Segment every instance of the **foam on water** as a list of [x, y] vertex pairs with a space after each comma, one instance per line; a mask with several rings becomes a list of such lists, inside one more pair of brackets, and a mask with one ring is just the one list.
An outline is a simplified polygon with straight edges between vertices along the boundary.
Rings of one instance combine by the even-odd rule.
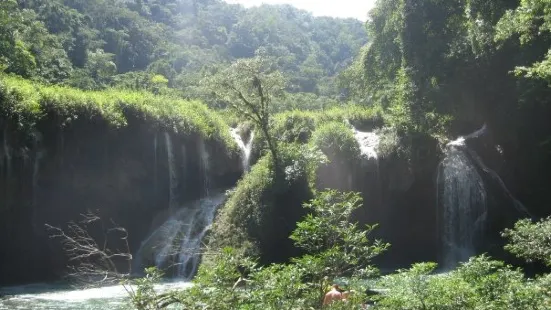
[[[0, 309], [34, 309], [38, 310], [51, 309], [83, 310], [116, 309], [121, 309], [126, 307], [128, 303], [126, 299], [129, 295], [127, 289], [135, 289], [135, 287], [128, 287], [126, 288], [121, 285], [84, 289], [69, 289], [65, 286], [44, 284], [33, 284], [29, 285], [0, 288], [0, 295], [6, 295], [0, 299]], [[188, 288], [193, 285], [189, 282], [179, 281], [181, 282], [169, 282], [158, 284], [154, 286], [155, 290], [159, 293], [180, 289], [179, 290]]]
[[358, 130], [346, 119], [345, 122], [352, 130], [355, 138], [359, 146], [361, 154], [368, 159], [373, 159], [378, 160], [377, 148], [380, 142], [380, 136], [375, 132], [363, 132]]

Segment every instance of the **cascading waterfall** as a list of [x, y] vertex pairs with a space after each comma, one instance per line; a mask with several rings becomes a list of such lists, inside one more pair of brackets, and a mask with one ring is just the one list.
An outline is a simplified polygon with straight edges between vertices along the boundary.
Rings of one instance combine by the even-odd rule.
[[[189, 281], [196, 272], [200, 259], [201, 242], [213, 221], [217, 207], [225, 200], [225, 193], [210, 193], [209, 186], [210, 186], [209, 173], [210, 166], [209, 162], [210, 158], [205, 142], [201, 139], [197, 145], [201, 178], [204, 183], [202, 199], [183, 206], [177, 210], [172, 210], [168, 219], [145, 239], [136, 255], [135, 268], [142, 268], [142, 262], [153, 263], [159, 268], [176, 267], [179, 276]], [[169, 135], [165, 134], [167, 145], [167, 151], [169, 155], [169, 166], [171, 178], [171, 198], [178, 185], [174, 169], [173, 149]], [[182, 168], [185, 175], [186, 148], [182, 145]]]
[[157, 196], [158, 188], [158, 160], [157, 156], [158, 146], [158, 141], [157, 134], [155, 133], [153, 141], [153, 146], [154, 164], [153, 168], [154, 172], [154, 176], [153, 174], [154, 180], [154, 190], [155, 196]]
[[3, 159], [0, 163], [4, 166], [5, 171], [4, 172], [5, 177], [8, 178], [11, 176], [11, 162], [12, 158], [11, 153], [11, 149], [9, 145], [8, 138], [8, 131], [6, 126], [3, 131]]
[[225, 198], [225, 193], [213, 193], [208, 197], [192, 203], [181, 208], [173, 214], [143, 242], [136, 256], [137, 261], [153, 261], [157, 267], [161, 268], [170, 266], [170, 264], [177, 264], [178, 275], [187, 280], [191, 279], [197, 270], [200, 259], [201, 242], [213, 221], [217, 207], [221, 205]]
[[474, 243], [475, 238], [481, 237], [483, 227], [487, 214], [487, 195], [482, 178], [473, 164], [467, 156], [463, 137], [451, 142], [446, 146], [445, 157], [439, 167], [437, 183], [439, 188], [438, 193], [438, 200], [442, 215], [440, 219], [441, 235], [443, 246], [443, 267], [452, 268], [459, 262], [465, 261], [475, 254]]
[[28, 156], [27, 152], [24, 153], [25, 164], [30, 164], [31, 157], [32, 159], [31, 192], [32, 219], [31, 223], [35, 233], [40, 234], [42, 230], [37, 224], [39, 223], [38, 219], [39, 215], [38, 202], [38, 192], [39, 188], [38, 184], [40, 168], [41, 161], [46, 154], [45, 150], [41, 148], [42, 138], [42, 134], [38, 132], [33, 132], [33, 140], [32, 157]]
[[[180, 168], [182, 177], [180, 182], [185, 182], [186, 180], [185, 175], [186, 177], [187, 169], [187, 149], [184, 143], [181, 146], [181, 166]], [[184, 183], [182, 187], [181, 185], [181, 188], [185, 187], [186, 184]]]
[[38, 187], [38, 180], [40, 168], [40, 164], [41, 160], [45, 155], [45, 151], [40, 149], [36, 146], [40, 141], [41, 140], [37, 140], [35, 143], [35, 148], [36, 148], [35, 152], [33, 168], [32, 181], [32, 187], [33, 203], [33, 207], [36, 206]]
[[[380, 143], [380, 135], [376, 132], [364, 132], [357, 130], [346, 118], [345, 123], [350, 127], [359, 146], [360, 152], [362, 157], [368, 161], [374, 160], [376, 167], [376, 174], [379, 197], [380, 198], [382, 197], [381, 188], [379, 157], [377, 150]], [[352, 177], [350, 174], [349, 179], [349, 187], [352, 187]]]
[[242, 154], [242, 165], [244, 172], [248, 172], [250, 168], [250, 157], [252, 149], [252, 147], [254, 139], [254, 131], [251, 131], [249, 138], [249, 140], [246, 144], [239, 133], [239, 129], [237, 128], [231, 128], [230, 131], [231, 135], [239, 147]]
[[201, 174], [204, 185], [203, 188], [204, 192], [202, 197], [207, 197], [209, 194], [210, 181], [209, 176], [209, 171], [210, 167], [209, 160], [210, 156], [207, 150], [206, 145], [203, 139], [198, 140], [198, 149], [199, 153]]
[[501, 189], [512, 202], [518, 211], [523, 214], [529, 215], [526, 209], [510, 192], [503, 181], [496, 172], [486, 166], [478, 154], [467, 146], [466, 142], [470, 139], [477, 138], [485, 134], [487, 128], [486, 123], [482, 128], [469, 135], [462, 137], [448, 143], [445, 150], [445, 158], [439, 165], [437, 181], [437, 199], [440, 210], [439, 225], [443, 250], [443, 267], [448, 268], [453, 268], [459, 263], [467, 260], [476, 253], [474, 242], [483, 240], [488, 214], [488, 204], [487, 200], [488, 194], [482, 177], [479, 171], [488, 175], [498, 183]]
[[380, 137], [376, 133], [372, 132], [364, 132], [358, 131], [354, 129], [354, 133], [355, 137], [359, 144], [361, 153], [364, 156], [368, 159], [373, 159], [378, 160], [378, 155], [376, 151], [377, 146], [378, 146], [380, 141]]
[[367, 159], [373, 159], [378, 161], [377, 147], [379, 146], [380, 140], [380, 136], [375, 132], [363, 132], [358, 130], [347, 120], [345, 122], [352, 130], [355, 138], [358, 143], [360, 149], [361, 155]]
[[225, 198], [225, 194], [222, 193], [209, 196], [208, 198], [202, 199], [196, 207], [190, 210], [187, 210], [186, 219], [183, 224], [184, 233], [179, 252], [179, 274], [187, 280], [190, 280], [197, 270], [200, 258], [201, 243], [205, 235], [214, 219], [216, 209], [222, 204]]
[[178, 186], [178, 177], [176, 169], [175, 159], [172, 141], [171, 137], [169, 133], [165, 132], [165, 139], [167, 154], [168, 165], [169, 179], [169, 210], [175, 210], [177, 207], [177, 198], [176, 193]]

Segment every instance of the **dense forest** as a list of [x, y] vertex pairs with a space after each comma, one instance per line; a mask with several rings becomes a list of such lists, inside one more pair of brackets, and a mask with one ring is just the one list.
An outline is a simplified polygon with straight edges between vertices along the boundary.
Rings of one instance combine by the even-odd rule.
[[365, 30], [359, 21], [352, 19], [315, 18], [309, 13], [287, 6], [263, 6], [246, 10], [242, 7], [219, 1], [200, 0], [174, 1], [11, 1], [2, 2], [2, 35], [2, 65], [5, 71], [38, 81], [66, 85], [88, 90], [97, 90], [113, 87], [146, 90], [177, 95], [186, 98], [199, 98], [208, 101], [209, 91], [200, 82], [207, 73], [219, 70], [235, 59], [252, 57], [260, 49], [275, 58], [278, 66], [289, 78], [288, 92], [298, 94], [296, 99], [306, 105], [319, 99], [332, 105], [340, 93], [333, 81], [338, 73], [348, 66], [361, 47], [367, 40]]
[[[184, 309], [356, 309], [361, 305], [380, 309], [547, 309], [551, 306], [549, 256], [551, 161], [551, 2], [542, 0], [377, 0], [365, 24], [357, 20], [318, 17], [288, 5], [244, 7], [219, 0], [3, 0], [0, 6], [0, 234], [8, 237], [0, 243], [0, 284], [55, 280], [67, 276], [82, 282], [121, 283], [129, 290], [130, 303], [137, 309], [158, 309], [176, 305]], [[73, 222], [91, 210], [125, 228], [128, 235], [113, 237], [108, 234], [122, 229], [91, 228], [91, 222]], [[157, 292], [154, 287], [165, 275], [193, 279], [194, 286], [185, 291]], [[338, 282], [349, 291], [348, 301], [323, 305], [328, 286]], [[112, 254], [126, 245], [126, 254]]]

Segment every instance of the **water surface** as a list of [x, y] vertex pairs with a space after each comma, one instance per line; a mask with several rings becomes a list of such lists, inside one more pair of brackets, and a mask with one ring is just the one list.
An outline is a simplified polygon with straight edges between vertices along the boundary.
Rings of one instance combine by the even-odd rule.
[[[60, 284], [33, 284], [27, 285], [0, 288], [0, 310], [24, 310], [28, 309], [39, 310], [51, 309], [72, 310], [89, 310], [112, 309], [130, 309], [128, 299], [128, 293], [122, 285], [108, 286], [99, 288], [81, 289], [76, 289]], [[181, 289], [189, 287], [192, 284], [188, 282], [168, 282], [156, 285], [157, 291], [162, 292], [174, 289]]]

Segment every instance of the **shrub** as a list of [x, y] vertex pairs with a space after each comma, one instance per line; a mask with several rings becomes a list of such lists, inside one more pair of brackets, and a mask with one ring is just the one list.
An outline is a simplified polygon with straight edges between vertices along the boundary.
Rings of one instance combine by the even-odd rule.
[[316, 127], [316, 121], [313, 113], [304, 113], [300, 111], [292, 111], [285, 113], [276, 115], [274, 122], [274, 129], [275, 135], [280, 141], [291, 143], [307, 143]]
[[331, 122], [326, 124], [319, 126], [314, 133], [312, 137], [312, 143], [323, 151], [331, 161], [337, 160], [338, 159], [345, 162], [354, 161], [360, 158], [360, 151], [359, 146], [350, 128], [343, 123]]
[[292, 142], [307, 143], [312, 134], [316, 129], [330, 122], [334, 122], [343, 123], [346, 119], [359, 129], [364, 130], [371, 130], [383, 126], [382, 118], [379, 111], [368, 107], [353, 105], [345, 105], [347, 106], [336, 107], [326, 110], [311, 111], [297, 110], [289, 111], [281, 113], [275, 115], [273, 127], [277, 137], [286, 142]]
[[260, 159], [244, 177], [239, 182], [227, 202], [219, 213], [215, 221], [209, 241], [210, 246], [218, 249], [229, 246], [233, 247], [240, 252], [249, 255], [260, 255], [263, 262], [283, 261], [292, 255], [295, 251], [288, 237], [297, 222], [304, 214], [304, 210], [300, 207], [303, 201], [311, 198], [311, 192], [309, 178], [311, 170], [315, 170], [313, 162], [319, 160], [321, 156], [314, 151], [292, 146], [280, 145], [279, 150], [282, 165], [284, 169], [284, 178], [276, 179], [273, 162], [269, 154]]
[[543, 262], [549, 266], [551, 266], [551, 245], [549, 239], [551, 235], [551, 216], [536, 223], [532, 222], [528, 219], [521, 220], [516, 223], [514, 229], [506, 229], [503, 234], [509, 241], [505, 248], [512, 253], [529, 261], [534, 261], [538, 260]]
[[[358, 280], [374, 270], [370, 265], [371, 259], [385, 250], [388, 245], [378, 241], [369, 240], [368, 236], [373, 227], [361, 228], [349, 220], [352, 212], [361, 205], [361, 199], [357, 193], [341, 193], [334, 191], [327, 191], [321, 193], [303, 206], [311, 213], [300, 223], [292, 235], [296, 245], [308, 251], [308, 254], [295, 258], [291, 263], [262, 266], [255, 260], [231, 248], [225, 248], [212, 254], [208, 262], [201, 265], [198, 276], [193, 280], [195, 285], [184, 292], [171, 292], [169, 300], [165, 294], [162, 298], [181, 305], [186, 309], [320, 309], [326, 289], [337, 277], [352, 276], [347, 288], [356, 290], [346, 302], [334, 302], [326, 309], [357, 309], [365, 297], [366, 283]], [[147, 290], [149, 283], [142, 281], [142, 292], [148, 292], [152, 298], [142, 298], [138, 300], [147, 300], [147, 305], [156, 305], [160, 297]]]
[[521, 271], [506, 265], [502, 262], [492, 260], [485, 256], [472, 258], [457, 269], [444, 274], [433, 274], [437, 264], [431, 263], [414, 264], [411, 269], [400, 271], [396, 274], [384, 277], [382, 282], [388, 290], [381, 299], [378, 305], [378, 309], [403, 309], [407, 310], [444, 309], [512, 309], [547, 309], [550, 300], [548, 295], [542, 294], [542, 288], [545, 281], [540, 280], [536, 281], [526, 279]]
[[104, 119], [114, 127], [125, 126], [127, 122], [126, 114], [133, 113], [138, 117], [145, 120], [154, 127], [182, 134], [197, 133], [207, 139], [214, 139], [219, 140], [232, 150], [236, 148], [228, 129], [221, 116], [208, 109], [205, 105], [197, 101], [188, 101], [168, 96], [159, 96], [146, 92], [119, 90], [112, 89], [103, 91], [85, 91], [63, 86], [48, 86], [39, 84], [17, 77], [0, 75], [0, 110], [2, 114], [17, 120], [17, 124], [22, 128], [31, 128], [48, 112], [54, 113], [62, 126], [78, 118], [91, 118], [98, 116]]

